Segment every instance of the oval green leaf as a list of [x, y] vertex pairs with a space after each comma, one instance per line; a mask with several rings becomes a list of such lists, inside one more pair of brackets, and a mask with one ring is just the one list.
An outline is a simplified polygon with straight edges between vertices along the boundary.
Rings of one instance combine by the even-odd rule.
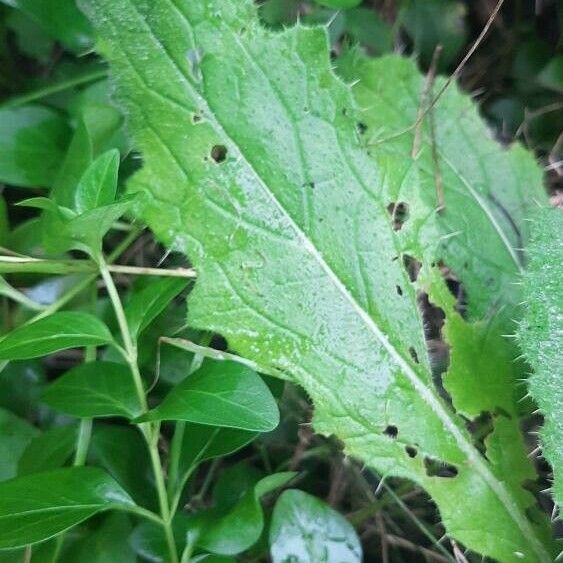
[[132, 297], [125, 307], [125, 312], [130, 331], [135, 339], [166, 307], [186, 286], [189, 280], [181, 278], [161, 278], [152, 282]]
[[37, 429], [35, 428], [26, 421], [7, 410], [0, 408], [0, 481], [15, 477], [17, 473], [17, 467], [18, 461], [28, 445], [38, 433]]
[[122, 364], [111, 362], [95, 361], [82, 364], [70, 370], [49, 386], [43, 395], [43, 401], [52, 408], [68, 415], [80, 418], [119, 416], [134, 418], [141, 414], [142, 408], [138, 401], [136, 389], [129, 369]]
[[197, 519], [197, 538], [196, 542], [198, 546], [210, 552], [222, 555], [235, 555], [251, 547], [259, 538], [262, 532], [264, 524], [264, 517], [260, 499], [267, 494], [285, 485], [295, 476], [295, 472], [283, 472], [269, 475], [258, 481], [255, 486], [248, 491], [237, 504], [226, 513], [222, 515], [215, 510], [211, 510]]
[[270, 532], [271, 555], [273, 563], [281, 563], [289, 561], [296, 563], [308, 563], [312, 561], [319, 563], [343, 562], [350, 563], [362, 563], [362, 551], [360, 542], [352, 525], [342, 516], [320, 500], [299, 490], [286, 490], [279, 498], [274, 509]]
[[110, 205], [114, 202], [117, 188], [118, 174], [120, 159], [120, 155], [118, 149], [113, 149], [102, 154], [94, 160], [86, 170], [82, 176], [78, 184], [75, 195], [75, 208], [78, 213], [83, 213], [103, 206]]
[[53, 183], [63, 157], [70, 138], [70, 129], [64, 120], [55, 112], [46, 108], [35, 106], [27, 106], [18, 108], [0, 110], [0, 182], [11, 184], [23, 187], [50, 187]]
[[273, 430], [279, 422], [279, 413], [277, 405], [269, 389], [257, 373], [246, 366], [232, 361], [217, 362], [213, 361], [206, 361], [199, 370], [190, 375], [169, 393], [161, 405], [137, 421], [156, 420], [178, 420], [215, 426], [235, 428], [256, 432], [265, 432]]
[[113, 508], [125, 508], [134, 506], [132, 499], [108, 474], [98, 468], [88, 467], [74, 467], [35, 474], [10, 480], [0, 484], [0, 549], [15, 548], [43, 541], [63, 532], [99, 512]]
[[80, 312], [60, 312], [17, 328], [5, 336], [0, 342], [0, 360], [15, 360], [35, 358], [69, 348], [88, 346], [97, 346], [109, 344], [113, 341], [112, 336], [105, 324], [91, 314]]
[[32, 439], [20, 458], [18, 465], [18, 475], [24, 475], [51, 470], [61, 467], [66, 463], [74, 451], [78, 435], [78, 426], [74, 424], [64, 426], [56, 427], [46, 431]]

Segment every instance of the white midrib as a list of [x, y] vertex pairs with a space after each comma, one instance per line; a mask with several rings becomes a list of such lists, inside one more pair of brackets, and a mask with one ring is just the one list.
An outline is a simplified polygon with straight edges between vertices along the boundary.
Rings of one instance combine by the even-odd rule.
[[[536, 537], [534, 531], [502, 483], [498, 481], [486, 465], [480, 455], [466, 438], [452, 419], [439, 398], [423, 383], [410, 365], [393, 345], [375, 322], [361, 306], [327, 263], [319, 251], [273, 193], [251, 163], [241, 151], [236, 143], [223, 127], [206, 101], [176, 64], [173, 58], [169, 57], [171, 63], [176, 69], [189, 94], [205, 112], [206, 118], [215, 131], [244, 162], [273, 205], [286, 219], [300, 241], [303, 247], [319, 265], [337, 289], [395, 362], [419, 394], [441, 421], [454, 438], [458, 446], [467, 456], [469, 465], [477, 471], [497, 496], [524, 536], [531, 544], [540, 561], [551, 563], [551, 558]], [[125, 0], [143, 21], [152, 38], [166, 51], [152, 29], [137, 10], [133, 0]], [[192, 26], [174, 0], [164, 0], [171, 6], [191, 29]], [[147, 88], [151, 89], [142, 76], [139, 75]], [[168, 147], [170, 154], [176, 158], [173, 150]], [[181, 163], [176, 159], [178, 166], [183, 169]], [[129, 63], [133, 69], [137, 72], [133, 65]]]

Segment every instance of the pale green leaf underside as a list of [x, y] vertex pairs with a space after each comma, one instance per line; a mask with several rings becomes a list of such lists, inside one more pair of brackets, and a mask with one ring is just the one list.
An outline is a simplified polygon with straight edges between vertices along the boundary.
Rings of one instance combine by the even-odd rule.
[[559, 505], [563, 506], [563, 372], [561, 360], [563, 353], [563, 278], [561, 265], [563, 261], [563, 211], [559, 209], [543, 209], [532, 216], [532, 241], [528, 251], [529, 259], [529, 266], [524, 278], [524, 291], [526, 315], [519, 328], [518, 337], [526, 357], [534, 369], [534, 373], [530, 378], [529, 385], [530, 391], [545, 416], [545, 423], [542, 435], [543, 453], [553, 467], [554, 475], [554, 497]]
[[[190, 298], [190, 322], [197, 327], [222, 333], [236, 352], [273, 369], [287, 373], [307, 390], [316, 405], [315, 429], [335, 434], [344, 441], [347, 451], [382, 472], [414, 479], [429, 491], [437, 503], [448, 532], [473, 549], [504, 561], [551, 561], [538, 529], [525, 518], [525, 503], [504, 484], [494, 468], [475, 449], [462, 424], [439, 397], [433, 386], [414, 290], [405, 271], [381, 193], [382, 179], [360, 140], [353, 119], [356, 112], [349, 88], [335, 77], [330, 67], [325, 30], [297, 27], [275, 35], [259, 26], [251, 2], [172, 0], [88, 0], [82, 3], [98, 28], [100, 51], [112, 62], [119, 98], [128, 114], [130, 127], [146, 163], [129, 187], [147, 194], [141, 214], [163, 241], [188, 255], [198, 270], [198, 282]], [[423, 459], [432, 458], [457, 466], [456, 478], [428, 477]], [[384, 434], [388, 424], [398, 427], [397, 440]], [[410, 457], [405, 446], [416, 446], [417, 456]], [[459, 502], [470, 494], [472, 503]]]
[[[427, 113], [419, 127], [413, 128], [422, 107], [426, 108], [446, 80], [440, 76], [431, 90], [413, 60], [391, 55], [377, 59], [369, 59], [352, 50], [338, 61], [338, 69], [347, 80], [354, 81], [353, 93], [360, 107], [364, 141], [385, 171], [384, 193], [389, 202], [407, 202], [409, 216], [398, 236], [407, 251], [432, 261], [444, 261], [463, 282], [468, 295], [468, 308], [473, 318], [481, 318], [500, 308], [507, 319], [515, 318], [514, 308], [521, 300], [521, 289], [513, 280], [523, 269], [524, 257], [522, 251], [529, 239], [530, 223], [525, 220], [539, 204], [548, 204], [543, 184], [543, 171], [531, 153], [518, 144], [506, 148], [492, 138], [492, 133], [480, 117], [475, 103], [454, 84], [445, 91], [432, 111]], [[440, 183], [442, 184], [444, 209], [438, 213]]]

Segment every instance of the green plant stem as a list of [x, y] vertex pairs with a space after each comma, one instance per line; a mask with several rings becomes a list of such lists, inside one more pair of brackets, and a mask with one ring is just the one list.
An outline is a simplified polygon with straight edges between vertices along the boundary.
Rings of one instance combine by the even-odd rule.
[[[52, 314], [61, 308], [84, 290], [91, 284], [95, 282], [99, 274], [97, 269], [96, 273], [87, 277], [79, 282], [66, 293], [38, 314], [33, 317], [32, 321], [35, 321]], [[120, 243], [108, 257], [107, 262], [110, 263], [117, 259], [132, 243], [137, 238], [141, 232], [143, 228], [138, 228], [128, 234]]]
[[5, 108], [15, 108], [43, 98], [66, 90], [78, 86], [91, 83], [103, 79], [108, 75], [106, 69], [99, 69], [71, 79], [66, 80], [38, 89], [34, 91], [16, 96], [1, 104], [0, 107]]
[[77, 443], [73, 466], [81, 466], [85, 464], [90, 442], [92, 427], [92, 418], [81, 419], [79, 430]]
[[[89, 260], [55, 260], [39, 259], [31, 257], [7, 256], [0, 256], [0, 274], [21, 273], [60, 274], [85, 273], [98, 272], [97, 264]], [[194, 270], [186, 268], [179, 268], [169, 269], [138, 267], [125, 265], [116, 265], [108, 264], [107, 268], [110, 272], [133, 275], [141, 275], [165, 277], [196, 278], [196, 274]]]
[[[178, 483], [179, 475], [179, 468], [181, 452], [186, 425], [185, 421], [179, 421], [175, 423], [174, 435], [172, 440], [168, 474], [168, 494], [170, 498], [174, 498], [177, 493], [181, 496], [181, 488], [183, 488], [183, 483]], [[199, 351], [195, 351], [190, 366], [188, 376], [200, 367], [204, 359], [204, 355]], [[200, 346], [208, 346], [212, 339], [212, 334], [204, 334], [200, 340]], [[172, 515], [176, 512], [179, 499], [172, 504]], [[159, 354], [162, 341], [159, 341]], [[180, 491], [176, 490], [180, 486]]]
[[185, 422], [180, 421], [176, 423], [173, 437], [171, 445], [168, 473], [168, 494], [170, 498], [173, 498], [178, 485], [179, 471], [179, 467], [182, 445], [186, 427]]
[[[159, 424], [146, 423], [138, 425], [147, 443], [156, 486], [163, 528], [168, 548], [171, 563], [178, 563], [178, 556], [172, 526], [172, 518], [163, 470], [158, 450], [158, 440], [160, 432]], [[144, 412], [149, 411], [143, 383], [138, 367], [136, 345], [131, 335], [121, 300], [106, 262], [103, 257], [98, 257], [99, 268], [115, 313], [122, 337], [124, 346], [124, 355], [132, 374], [138, 398]]]

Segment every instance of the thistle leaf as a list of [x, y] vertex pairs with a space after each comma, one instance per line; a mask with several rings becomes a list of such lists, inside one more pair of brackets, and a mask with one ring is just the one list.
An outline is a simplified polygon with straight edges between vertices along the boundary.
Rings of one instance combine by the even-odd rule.
[[[195, 327], [222, 333], [228, 340], [231, 350], [287, 375], [305, 388], [315, 404], [315, 430], [340, 437], [349, 453], [385, 474], [407, 478], [425, 487], [437, 504], [448, 533], [471, 549], [504, 562], [553, 560], [545, 526], [527, 519], [528, 497], [505, 480], [500, 467], [479, 452], [462, 419], [442, 398], [433, 380], [414, 288], [403, 265], [402, 247], [387, 211], [383, 171], [369, 155], [355, 126], [360, 119], [350, 88], [335, 76], [330, 66], [326, 30], [298, 26], [277, 34], [261, 28], [252, 2], [220, 0], [89, 0], [82, 2], [99, 33], [99, 49], [111, 63], [119, 100], [128, 113], [130, 129], [144, 158], [144, 166], [128, 186], [130, 190], [143, 192], [137, 211], [164, 243], [187, 254], [198, 271], [198, 281], [190, 296], [189, 321]], [[472, 502], [459, 506], [470, 490]]]
[[563, 261], [563, 212], [559, 209], [544, 209], [534, 214], [532, 221], [532, 240], [529, 250], [529, 264], [524, 279], [524, 290], [526, 315], [518, 330], [518, 339], [527, 359], [535, 370], [529, 381], [529, 390], [546, 418], [542, 434], [543, 454], [553, 467], [554, 477], [553, 494], [558, 505], [563, 507], [563, 419], [561, 415], [563, 411], [563, 371], [561, 365], [561, 359], [563, 352], [563, 278], [561, 274], [561, 265]]

